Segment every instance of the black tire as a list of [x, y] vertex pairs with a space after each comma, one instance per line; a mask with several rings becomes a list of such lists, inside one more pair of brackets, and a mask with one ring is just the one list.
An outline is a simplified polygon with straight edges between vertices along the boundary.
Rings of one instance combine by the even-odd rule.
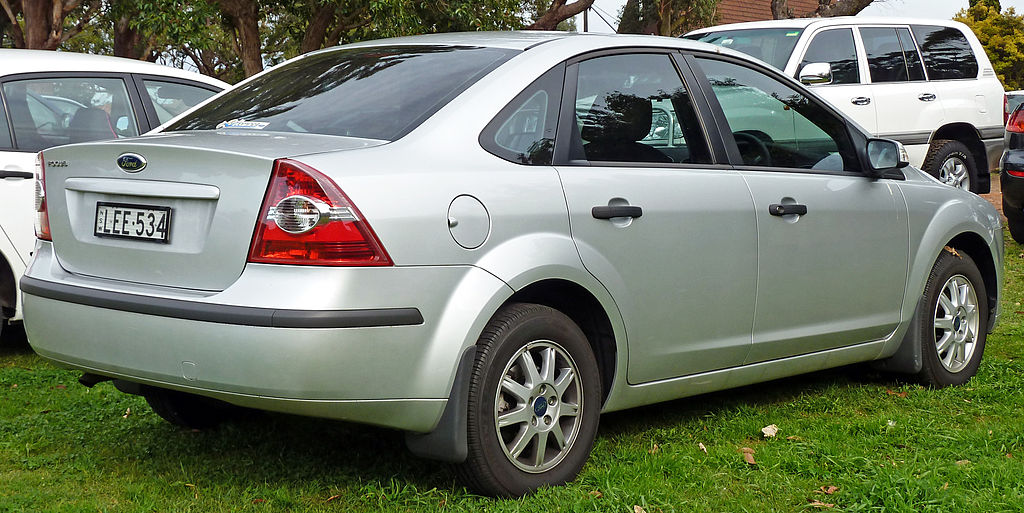
[[[499, 310], [485, 328], [477, 343], [476, 359], [470, 381], [468, 410], [468, 459], [456, 468], [462, 482], [477, 493], [493, 496], [516, 497], [531, 493], [541, 487], [561, 485], [575, 478], [589, 457], [597, 431], [601, 406], [601, 381], [595, 356], [584, 334], [574, 322], [559, 311], [541, 305], [520, 303], [508, 305]], [[505, 375], [522, 376], [523, 384], [531, 384], [522, 363], [528, 355], [534, 363], [547, 356], [557, 364], [548, 377], [538, 376], [537, 383], [522, 388], [523, 395], [530, 398], [520, 400], [500, 387]], [[525, 417], [505, 427], [498, 427], [498, 415], [502, 412]], [[517, 435], [527, 439], [515, 456]], [[576, 372], [568, 380], [566, 370], [575, 366]], [[564, 445], [560, 446], [555, 430], [562, 435]], [[545, 445], [539, 459], [537, 455], [541, 442]], [[543, 372], [542, 365], [533, 368]], [[546, 405], [540, 404], [547, 397]]]
[[[917, 378], [924, 384], [936, 388], [964, 384], [977, 373], [985, 347], [989, 312], [984, 282], [980, 272], [969, 255], [946, 247], [941, 253], [933, 267], [925, 287], [924, 293], [918, 305], [917, 326], [913, 328], [919, 330], [922, 347], [922, 368]], [[973, 299], [968, 293], [965, 305], [973, 302], [977, 317], [970, 315], [970, 307], [962, 311], [957, 308], [950, 309], [949, 303], [957, 307], [957, 300], [949, 301], [950, 288], [955, 288], [964, 296], [965, 285], [973, 295]], [[940, 315], [950, 318], [948, 329], [940, 329], [938, 319]], [[946, 334], [952, 339], [945, 351], [939, 349], [937, 341], [943, 341]], [[964, 347], [962, 356], [958, 358], [954, 352], [956, 347]], [[961, 333], [963, 333], [963, 344], [959, 343]], [[946, 305], [940, 306], [940, 301], [946, 301]]]
[[977, 193], [978, 189], [978, 173], [976, 161], [972, 153], [964, 143], [954, 140], [936, 140], [931, 143], [929, 151], [922, 165], [923, 170], [941, 181], [956, 187], [962, 187], [942, 178], [942, 166], [950, 159], [959, 159], [966, 168], [967, 190]]
[[1024, 244], [1024, 212], [1020, 209], [1007, 205], [1004, 199], [1002, 206], [1003, 213], [1007, 219], [1007, 227], [1011, 236], [1016, 243]]
[[171, 390], [148, 387], [143, 394], [146, 401], [155, 412], [166, 421], [177, 426], [192, 429], [206, 429], [214, 427], [231, 418], [236, 414], [239, 408], [233, 405], [211, 398]]

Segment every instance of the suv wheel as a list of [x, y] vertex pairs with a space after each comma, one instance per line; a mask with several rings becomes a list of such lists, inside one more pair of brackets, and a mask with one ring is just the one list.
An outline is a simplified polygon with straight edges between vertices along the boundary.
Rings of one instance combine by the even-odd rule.
[[977, 191], [977, 172], [975, 160], [966, 145], [957, 140], [934, 140], [922, 166], [923, 170], [935, 177], [942, 182], [948, 185], [973, 192]]
[[574, 479], [587, 460], [596, 435], [601, 404], [601, 382], [595, 357], [584, 334], [574, 322], [559, 311], [542, 305], [521, 303], [503, 307], [487, 325], [477, 344], [477, 355], [470, 381], [467, 430], [469, 450], [468, 459], [457, 468], [463, 483], [481, 494], [510, 497], [522, 496], [544, 486], [557, 486]]

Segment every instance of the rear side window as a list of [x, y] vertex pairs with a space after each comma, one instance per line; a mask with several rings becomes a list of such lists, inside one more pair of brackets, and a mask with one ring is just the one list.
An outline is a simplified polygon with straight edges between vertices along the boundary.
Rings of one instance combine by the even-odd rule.
[[358, 137], [383, 140], [395, 140], [407, 134], [481, 77], [519, 52], [515, 50], [476, 47], [408, 45], [343, 49], [314, 54], [291, 61], [231, 90], [217, 101], [206, 105], [169, 126], [166, 131], [192, 130], [243, 129]]
[[197, 105], [217, 93], [200, 87], [185, 84], [145, 79], [143, 81], [148, 97], [151, 101], [160, 123], [165, 123], [174, 117]]
[[867, 58], [872, 83], [908, 81], [909, 79], [907, 64], [900, 41], [895, 28], [861, 28], [860, 30]]
[[901, 43], [907, 63], [909, 78], [912, 81], [916, 81], [925, 80], [925, 75], [921, 58], [910, 32], [908, 28], [897, 28], [897, 33]]
[[10, 149], [13, 147], [10, 134], [9, 125], [1, 96], [0, 98], [0, 149]]
[[807, 64], [817, 62], [828, 62], [831, 66], [833, 79], [832, 84], [846, 84], [859, 83], [859, 68], [852, 30], [845, 28], [824, 31], [817, 34], [812, 39], [799, 67], [800, 70]]
[[558, 66], [543, 75], [522, 92], [492, 120], [481, 134], [480, 143], [489, 152], [511, 162], [532, 165], [549, 165], [551, 161], [564, 76], [564, 66]]
[[913, 33], [922, 52], [925, 66], [930, 80], [938, 80], [972, 78], [977, 77], [979, 66], [969, 42], [963, 33], [958, 28], [927, 25], [911, 25]]

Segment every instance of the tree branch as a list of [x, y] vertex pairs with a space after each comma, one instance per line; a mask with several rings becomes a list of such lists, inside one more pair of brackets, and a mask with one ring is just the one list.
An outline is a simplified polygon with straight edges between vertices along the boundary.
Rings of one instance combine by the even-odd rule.
[[24, 34], [15, 14], [8, 0], [0, 0], [0, 4], [3, 8], [11, 24], [10, 34], [16, 48], [25, 48], [25, 41]]

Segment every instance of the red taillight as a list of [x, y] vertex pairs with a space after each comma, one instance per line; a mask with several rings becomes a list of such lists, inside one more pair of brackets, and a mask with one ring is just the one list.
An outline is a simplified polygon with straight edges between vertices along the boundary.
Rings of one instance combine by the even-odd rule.
[[43, 159], [43, 155], [40, 151], [37, 155], [35, 166], [35, 233], [37, 238], [48, 241], [52, 240], [49, 223], [45, 189], [45, 167]]
[[281, 159], [276, 162], [256, 227], [248, 261], [261, 263], [338, 266], [385, 266], [393, 264], [373, 231], [356, 207], [332, 180], [309, 166], [293, 160]]
[[1017, 133], [1024, 133], [1024, 109], [1018, 107], [1012, 114], [1006, 124], [1006, 131]]

